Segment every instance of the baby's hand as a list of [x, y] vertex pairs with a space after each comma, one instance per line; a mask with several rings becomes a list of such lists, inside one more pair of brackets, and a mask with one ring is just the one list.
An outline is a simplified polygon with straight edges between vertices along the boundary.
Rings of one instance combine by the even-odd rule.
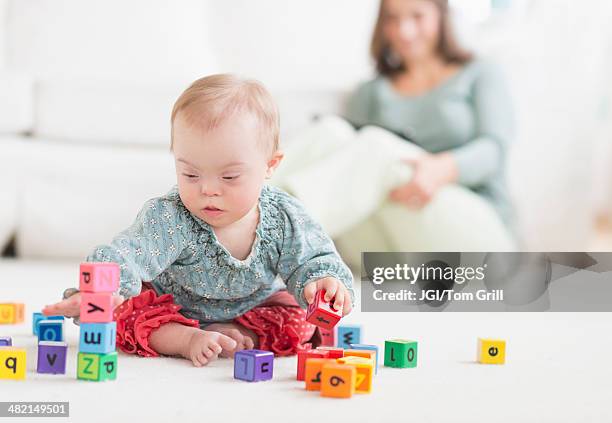
[[[48, 305], [43, 308], [42, 313], [47, 316], [56, 315], [62, 315], [68, 317], [76, 317], [80, 315], [81, 293], [76, 293], [68, 298], [52, 305]], [[113, 309], [124, 302], [124, 297], [113, 293]]]
[[218, 332], [201, 330], [194, 331], [188, 343], [184, 356], [192, 361], [195, 367], [201, 367], [216, 359], [220, 353], [224, 350], [230, 351], [235, 349], [237, 345], [236, 341], [229, 337]]
[[333, 304], [333, 307], [337, 310], [342, 309], [342, 315], [345, 316], [352, 311], [352, 306], [350, 294], [342, 282], [335, 278], [331, 277], [326, 277], [310, 283], [308, 283], [304, 289], [304, 298], [309, 305], [313, 302], [315, 295], [318, 290], [323, 289], [326, 291], [325, 298], [326, 301], [330, 301], [335, 297]]

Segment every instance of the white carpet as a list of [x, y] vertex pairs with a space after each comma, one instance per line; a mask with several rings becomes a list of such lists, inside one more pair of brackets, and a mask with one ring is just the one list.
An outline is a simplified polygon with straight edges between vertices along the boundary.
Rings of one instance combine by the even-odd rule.
[[[59, 297], [65, 287], [77, 285], [78, 263], [55, 263], [0, 261], [0, 301], [24, 302], [26, 306], [26, 323], [14, 326], [0, 325], [0, 335], [13, 336], [14, 345], [28, 349], [28, 372], [26, 381], [0, 380], [0, 401], [70, 401], [70, 422], [106, 422], [118, 418], [122, 421], [231, 422], [235, 421], [346, 422], [387, 421], [440, 422], [612, 422], [612, 396], [612, 314], [600, 313], [354, 313], [345, 321], [364, 325], [364, 343], [383, 345], [385, 339], [397, 337], [419, 340], [418, 368], [414, 369], [379, 368], [371, 395], [357, 395], [348, 400], [327, 399], [303, 389], [303, 383], [295, 380], [296, 357], [275, 359], [273, 381], [250, 383], [233, 380], [232, 360], [221, 360], [203, 368], [195, 368], [187, 360], [164, 358], [146, 359], [120, 354], [117, 381], [97, 383], [76, 380], [76, 359], [78, 328], [69, 322], [66, 327], [69, 350], [67, 375], [40, 375], [36, 373], [36, 338], [31, 335], [31, 314]], [[479, 336], [504, 338], [508, 342], [507, 365], [493, 366], [475, 364], [476, 340]]]

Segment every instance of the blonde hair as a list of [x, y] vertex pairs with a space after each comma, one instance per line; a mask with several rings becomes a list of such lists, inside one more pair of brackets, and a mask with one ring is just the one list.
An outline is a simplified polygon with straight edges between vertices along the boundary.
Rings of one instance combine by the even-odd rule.
[[215, 74], [195, 80], [179, 97], [174, 104], [171, 117], [171, 151], [173, 147], [173, 128], [176, 117], [180, 112], [189, 124], [200, 126], [207, 130], [211, 130], [217, 127], [230, 117], [239, 112], [251, 113], [259, 122], [261, 139], [267, 147], [271, 147], [271, 153], [277, 151], [279, 146], [279, 115], [277, 107], [271, 95], [261, 83], [252, 79], [247, 79], [231, 74]]

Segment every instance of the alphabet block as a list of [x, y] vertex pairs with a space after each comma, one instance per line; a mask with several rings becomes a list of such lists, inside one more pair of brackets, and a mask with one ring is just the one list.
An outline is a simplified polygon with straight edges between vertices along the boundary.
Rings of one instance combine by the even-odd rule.
[[339, 358], [344, 356], [344, 349], [336, 347], [320, 346], [315, 349], [317, 350], [326, 351], [328, 355], [328, 358], [334, 359]]
[[342, 325], [337, 327], [337, 346], [345, 349], [349, 349], [351, 343], [361, 343], [361, 326], [357, 325]]
[[0, 324], [16, 324], [24, 322], [24, 304], [20, 303], [0, 303]]
[[374, 351], [375, 353], [375, 364], [374, 369], [376, 375], [377, 372], [378, 364], [379, 350], [378, 346], [374, 345], [366, 344], [350, 344], [350, 350], [359, 350]]
[[4, 337], [0, 337], [0, 346], [12, 346], [12, 338], [7, 336], [2, 336]]
[[40, 341], [38, 345], [38, 351], [37, 372], [40, 373], [61, 374], [65, 374], [66, 368], [67, 349], [68, 347], [66, 342]]
[[80, 265], [80, 279], [79, 288], [81, 292], [98, 293], [113, 293], [119, 288], [120, 270], [118, 263], [108, 262], [87, 262]]
[[370, 393], [372, 388], [372, 382], [374, 370], [374, 358], [369, 358], [358, 356], [345, 356], [345, 357], [337, 359], [338, 364], [345, 364], [354, 366], [356, 370], [356, 374], [355, 393]]
[[82, 323], [104, 323], [113, 321], [113, 316], [112, 293], [81, 293], [80, 319]]
[[337, 310], [332, 306], [333, 299], [329, 302], [325, 300], [325, 290], [322, 289], [316, 292], [313, 302], [308, 307], [306, 317], [306, 321], [328, 330], [334, 327], [342, 317], [342, 310]]
[[77, 378], [83, 380], [96, 381], [115, 380], [117, 371], [117, 353], [115, 352], [105, 354], [85, 353], [79, 352], [77, 362]]
[[297, 368], [297, 375], [296, 379], [303, 382], [305, 375], [305, 370], [306, 360], [309, 358], [329, 358], [329, 353], [324, 350], [311, 349], [309, 350], [304, 350], [298, 351]]
[[42, 320], [38, 322], [38, 341], [63, 341], [63, 332], [64, 320]]
[[326, 329], [321, 327], [318, 328], [321, 338], [321, 346], [325, 346], [334, 347], [336, 344], [336, 329], [334, 328], [330, 329]]
[[85, 353], [98, 353], [103, 354], [115, 351], [116, 347], [116, 322], [109, 322], [107, 323], [82, 323], [80, 326], [80, 334], [79, 351]]
[[334, 363], [337, 361], [335, 359], [313, 358], [309, 358], [306, 360], [305, 371], [305, 390], [316, 391], [320, 390], [321, 386], [321, 382], [322, 370], [323, 365], [329, 363]]
[[323, 364], [321, 378], [321, 396], [341, 398], [349, 398], [355, 393], [356, 379], [356, 368], [352, 365], [333, 363]]
[[477, 361], [483, 364], [505, 364], [506, 343], [505, 340], [491, 339], [478, 338], [477, 353]]
[[398, 339], [391, 340], [385, 341], [385, 352], [384, 365], [388, 367], [403, 368], [412, 368], [417, 366], [417, 341]]
[[64, 320], [64, 316], [46, 316], [39, 312], [34, 312], [32, 318], [32, 334], [38, 336], [38, 323], [42, 320]]
[[273, 362], [274, 356], [272, 352], [252, 349], [253, 350], [243, 350], [236, 353], [234, 357], [234, 378], [237, 379], [252, 382], [263, 381], [272, 379], [273, 375]]
[[0, 347], [0, 379], [17, 379], [15, 380], [25, 379], [26, 369], [26, 350], [22, 348], [6, 347]]

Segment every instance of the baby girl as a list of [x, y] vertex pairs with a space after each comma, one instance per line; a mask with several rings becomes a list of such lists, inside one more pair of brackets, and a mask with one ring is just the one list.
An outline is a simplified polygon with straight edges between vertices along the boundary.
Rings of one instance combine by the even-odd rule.
[[[172, 149], [176, 164], [177, 185], [165, 195], [146, 202], [132, 225], [114, 238], [109, 245], [99, 245], [86, 260], [90, 262], [117, 262], [121, 268], [120, 290], [115, 296], [118, 347], [125, 352], [144, 356], [179, 355], [191, 360], [195, 366], [202, 366], [219, 356], [230, 357], [241, 349], [259, 348], [272, 351], [279, 355], [294, 354], [306, 344], [318, 342], [316, 327], [305, 321], [305, 308], [312, 302], [317, 291], [324, 288], [328, 300], [346, 316], [355, 302], [351, 273], [339, 256], [332, 241], [308, 215], [299, 201], [279, 189], [265, 184], [284, 158], [279, 148], [279, 119], [277, 109], [269, 93], [260, 83], [222, 73], [197, 80], [177, 99], [172, 112]], [[42, 309], [45, 315], [62, 314], [71, 317], [79, 315], [80, 293]]]

